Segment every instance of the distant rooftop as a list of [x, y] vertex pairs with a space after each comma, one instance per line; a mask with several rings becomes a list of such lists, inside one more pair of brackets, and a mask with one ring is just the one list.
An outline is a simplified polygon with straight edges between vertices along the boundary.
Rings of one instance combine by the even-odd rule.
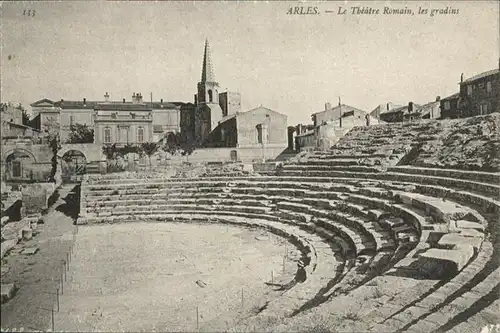
[[453, 94], [445, 98], [441, 99], [442, 100], [449, 100], [458, 98], [460, 94], [458, 93], [454, 93], [456, 94]]
[[473, 76], [463, 81], [462, 83], [467, 83], [472, 82], [479, 79], [492, 75], [498, 74], [500, 71], [499, 69], [493, 69]]

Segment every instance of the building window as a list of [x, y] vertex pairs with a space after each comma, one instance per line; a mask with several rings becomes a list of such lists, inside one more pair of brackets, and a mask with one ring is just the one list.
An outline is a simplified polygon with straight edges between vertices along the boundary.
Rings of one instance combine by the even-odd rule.
[[21, 165], [21, 161], [17, 160], [13, 160], [15, 161], [12, 161], [12, 176], [15, 177], [21, 177], [22, 174], [21, 169], [22, 171]]
[[480, 107], [480, 115], [483, 115], [488, 114], [488, 105], [486, 104], [481, 104]]
[[444, 109], [446, 110], [450, 110], [450, 103], [449, 101], [445, 101], [444, 104]]
[[213, 95], [212, 90], [208, 90], [209, 103], [212, 103], [213, 101]]
[[261, 124], [260, 124], [256, 126], [257, 132], [257, 143], [262, 144], [263, 142], [262, 128]]
[[491, 94], [492, 88], [492, 86], [491, 81], [488, 81], [486, 87], [487, 93], [490, 94]]
[[111, 141], [111, 129], [108, 127], [107, 126], [104, 130], [104, 143], [110, 143]]
[[468, 96], [472, 95], [472, 89], [473, 91], [472, 85], [468, 85], [467, 88], [467, 95], [470, 95]]
[[139, 127], [137, 131], [137, 142], [141, 143], [144, 142], [144, 129], [143, 127]]

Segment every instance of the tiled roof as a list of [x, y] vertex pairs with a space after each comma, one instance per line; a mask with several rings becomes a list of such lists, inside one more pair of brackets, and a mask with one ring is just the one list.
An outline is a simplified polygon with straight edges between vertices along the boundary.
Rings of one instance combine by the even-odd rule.
[[[100, 110], [103, 105], [132, 105], [132, 102], [113, 101], [109, 102], [101, 101], [86, 101], [84, 104], [83, 100], [76, 101], [66, 100], [54, 102], [50, 100], [46, 99], [42, 99], [42, 100], [32, 103], [31, 106], [35, 106], [46, 103], [51, 104], [55, 107], [59, 107], [66, 110], [73, 109], [95, 109], [98, 105]], [[184, 105], [188, 105], [191, 103], [179, 102], [170, 102], [166, 101], [162, 103], [160, 102], [154, 102], [151, 104], [150, 102], [146, 102], [139, 104], [134, 105], [146, 105], [149, 109], [153, 108], [158, 109], [177, 109]], [[130, 107], [126, 106], [124, 108], [128, 111]], [[116, 107], [109, 107], [112, 109], [116, 109]]]
[[[382, 114], [386, 114], [395, 113], [403, 111], [408, 110], [408, 105], [403, 106], [397, 107], [380, 113]], [[414, 111], [421, 107], [421, 105], [414, 103], [413, 104]]]
[[324, 110], [313, 113], [313, 115], [326, 112], [332, 112], [336, 113], [334, 117], [336, 118], [340, 117], [340, 113], [342, 109], [342, 113], [351, 111], [355, 111], [365, 113], [369, 113], [351, 106], [344, 104], [339, 105], [341, 106], [338, 105], [327, 110]]
[[85, 104], [81, 101], [67, 101], [63, 100], [65, 101], [59, 101], [54, 103], [54, 106], [59, 107], [61, 107], [61, 109], [94, 109], [97, 104], [99, 103], [103, 103], [105, 102], [91, 101], [86, 101]]
[[449, 100], [458, 98], [460, 94], [459, 93], [455, 93], [455, 94], [449, 96], [440, 100], [443, 100], [441, 101], [445, 100]]
[[310, 130], [306, 132], [301, 134], [296, 135], [296, 137], [302, 137], [309, 136], [314, 134], [314, 130]]
[[21, 128], [28, 129], [32, 130], [36, 132], [40, 132], [39, 130], [32, 127], [21, 124], [13, 123], [15, 122], [6, 121], [4, 122], [15, 127]]
[[180, 106], [170, 102], [153, 102], [152, 104], [150, 103], [145, 103], [153, 109], [176, 109], [180, 108]]
[[499, 69], [494, 69], [476, 75], [469, 78], [463, 81], [462, 83], [469, 83], [482, 78], [492, 75], [497, 74], [500, 72]]
[[151, 109], [148, 105], [144, 104], [135, 104], [130, 102], [122, 103], [116, 103], [112, 102], [114, 103], [107, 103], [97, 104], [95, 108], [97, 110], [101, 110], [122, 111], [151, 111]]

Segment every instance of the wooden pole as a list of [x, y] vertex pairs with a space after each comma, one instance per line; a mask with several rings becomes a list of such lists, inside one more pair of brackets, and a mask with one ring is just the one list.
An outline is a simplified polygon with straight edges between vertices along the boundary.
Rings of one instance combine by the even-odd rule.
[[57, 297], [56, 295], [57, 301], [57, 309], [58, 313], [60, 309], [59, 300], [59, 288], [56, 289], [56, 293]]
[[197, 305], [196, 310], [196, 318], [197, 330], [199, 330], [199, 309]]
[[61, 286], [61, 295], [63, 295], [63, 282], [62, 273], [60, 278]]
[[52, 332], [55, 332], [54, 317], [54, 310], [52, 307], [51, 314], [51, 318], [52, 328]]

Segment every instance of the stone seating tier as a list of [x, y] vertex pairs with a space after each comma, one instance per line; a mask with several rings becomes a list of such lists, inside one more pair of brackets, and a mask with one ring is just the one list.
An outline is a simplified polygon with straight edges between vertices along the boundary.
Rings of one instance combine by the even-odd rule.
[[[252, 188], [242, 188], [236, 187], [230, 194], [222, 192], [225, 188], [210, 187], [197, 189], [202, 193], [196, 191], [184, 192], [176, 192], [164, 194], [151, 193], [148, 200], [142, 195], [126, 195], [126, 199], [112, 200], [115, 196], [111, 195], [103, 198], [110, 201], [102, 201], [98, 203], [98, 207], [114, 207], [119, 204], [147, 205], [152, 204], [163, 204], [185, 202], [195, 202], [199, 204], [220, 203], [220, 199], [213, 199], [223, 193], [226, 197], [225, 202], [233, 202], [237, 204], [244, 202], [246, 206], [255, 205], [275, 206], [270, 201], [286, 200], [290, 202], [296, 202], [301, 201], [306, 204], [315, 205], [329, 209], [337, 209], [351, 213], [363, 219], [361, 223], [366, 225], [371, 217], [371, 213], [363, 211], [362, 207], [347, 202], [335, 201], [331, 199], [338, 199], [337, 193], [326, 193], [330, 199], [317, 198], [320, 197], [325, 197], [325, 192], [302, 191], [302, 193], [295, 189], [284, 189], [268, 190], [269, 195], [265, 195], [253, 194]], [[95, 207], [94, 198], [100, 198], [100, 196], [87, 198], [87, 207]], [[386, 235], [382, 235], [376, 238], [382, 238]], [[296, 194], [301, 194], [296, 198]], [[307, 197], [315, 197], [310, 199]], [[293, 193], [293, 196], [288, 195]]]
[[[436, 290], [449, 295], [442, 305], [444, 310], [463, 294], [464, 283], [473, 286], [481, 282], [474, 274], [487, 274], [480, 261], [491, 256], [487, 251], [488, 242], [483, 240], [486, 221], [478, 212], [465, 209], [460, 204], [471, 205], [487, 212], [492, 207], [499, 207], [494, 197], [495, 190], [472, 176], [451, 178], [437, 171], [430, 179], [412, 170], [406, 174], [398, 171], [393, 174], [404, 174], [398, 179], [387, 180], [377, 174], [363, 176], [309, 177], [305, 178], [286, 175], [282, 177], [237, 177], [229, 181], [223, 177], [210, 177], [193, 180], [179, 179], [162, 181], [158, 187], [154, 179], [148, 180], [145, 185], [124, 183], [115, 194], [115, 186], [91, 186], [83, 184], [82, 189], [91, 193], [85, 197], [87, 209], [95, 203], [111, 207], [115, 203], [128, 208], [130, 203], [140, 207], [141, 194], [134, 194], [135, 189], [158, 202], [165, 200], [166, 211], [130, 215], [132, 219], [164, 218], [169, 215], [184, 216], [191, 213], [204, 213], [211, 217], [225, 212], [229, 216], [249, 217], [255, 219], [264, 217], [272, 223], [288, 219], [287, 224], [312, 233], [324, 240], [329, 239], [338, 255], [347, 255], [342, 270], [335, 270], [337, 282], [321, 294], [325, 297], [335, 297], [342, 293], [363, 286], [364, 281], [374, 278], [383, 271], [391, 274], [410, 269], [418, 269], [422, 275], [448, 262], [455, 278], [460, 278], [461, 284], [444, 288], [449, 283], [438, 282], [435, 288], [425, 293], [413, 304], [412, 298], [408, 296], [409, 306], [399, 306], [401, 313], [385, 315], [384, 321], [370, 328], [375, 331], [381, 327], [417, 328], [426, 324], [427, 318], [433, 319], [431, 309], [411, 319], [408, 314], [420, 310], [423, 301], [430, 302]], [[403, 236], [415, 242], [413, 257], [408, 259], [412, 246], [403, 252], [398, 249], [405, 244]], [[121, 216], [89, 217], [89, 222], [123, 220]], [[172, 210], [171, 202], [193, 202], [199, 205], [181, 205], [181, 210]], [[283, 297], [268, 308], [277, 309], [288, 303]], [[423, 238], [411, 239], [412, 233], [418, 227]], [[392, 239], [395, 245], [384, 249], [381, 242]], [[464, 184], [473, 185], [473, 189], [464, 191], [452, 188], [464, 189]], [[443, 204], [439, 201], [442, 194], [449, 199]], [[487, 290], [483, 288], [478, 295], [482, 298]], [[289, 314], [292, 309], [282, 310], [282, 314]], [[221, 209], [209, 211], [214, 204]], [[445, 320], [453, 320], [452, 314], [448, 314]], [[224, 201], [233, 205], [219, 205]], [[336, 211], [337, 216], [333, 217], [331, 211]], [[462, 203], [457, 205], [452, 200]]]
[[[343, 230], [339, 230], [339, 228], [336, 228], [335, 231], [346, 235], [350, 238], [355, 245], [355, 247], [360, 249], [359, 255], [365, 250], [369, 249], [370, 250], [374, 250], [373, 246], [375, 242], [364, 241], [358, 236], [350, 229], [346, 228]], [[293, 207], [303, 213], [305, 209], [307, 213], [313, 212], [317, 216], [322, 214], [328, 216], [332, 213], [328, 212], [324, 212], [320, 210], [316, 209], [312, 210], [306, 205], [294, 204]], [[158, 210], [163, 210], [168, 207], [172, 208], [172, 205], [164, 205], [167, 207], [158, 206], [151, 210], [139, 210], [137, 214], [143, 213], [147, 213]], [[237, 208], [245, 212], [250, 212], [255, 213], [254, 208], [244, 206]], [[332, 227], [323, 220], [317, 220], [316, 222], [320, 224], [320, 226], [325, 227]], [[122, 212], [118, 208], [114, 208], [114, 214]], [[98, 213], [101, 215], [108, 215], [108, 212], [102, 211]], [[338, 220], [342, 220], [342, 216], [336, 215], [336, 223]], [[209, 210], [214, 208], [213, 204], [207, 207], [208, 211]], [[186, 207], [186, 205], [179, 205], [181, 209]], [[191, 205], [187, 205], [188, 209], [193, 207]], [[355, 197], [359, 202], [360, 196]], [[220, 207], [226, 208], [226, 206], [217, 205]], [[290, 205], [290, 202], [286, 202], [285, 204]], [[268, 212], [265, 208], [263, 212]], [[136, 213], [132, 210], [133, 214]], [[359, 229], [359, 223], [357, 227]], [[376, 238], [372, 236], [372, 239]], [[366, 228], [363, 230], [367, 231]], [[109, 212], [110, 216], [112, 214]], [[386, 208], [385, 206], [382, 207]], [[388, 203], [383, 203], [386, 204]], [[352, 228], [355, 229], [357, 228]]]
[[[331, 206], [331, 201], [317, 198], [320, 197], [325, 197], [325, 192], [316, 192], [307, 190], [303, 191], [292, 188], [284, 188], [280, 189], [266, 189], [268, 194], [277, 195], [281, 195], [281, 197], [263, 196], [255, 198], [260, 201], [253, 201], [254, 205], [263, 200], [269, 200], [290, 199], [288, 195], [290, 193], [294, 194], [294, 196], [301, 193], [299, 197], [302, 200], [307, 200], [307, 197], [315, 197], [312, 200], [327, 206]], [[188, 194], [188, 197], [199, 196], [199, 198], [204, 198], [208, 194], [217, 193], [217, 190], [221, 190], [224, 188], [198, 188], [198, 190], [208, 190], [208, 192]], [[233, 197], [238, 196], [240, 191], [244, 193], [249, 192], [248, 196], [252, 195], [251, 188], [234, 188], [230, 195]], [[371, 196], [378, 197], [381, 192], [373, 192], [373, 189], [368, 188], [360, 189], [360, 192]], [[156, 203], [161, 203], [161, 201], [154, 201], [148, 200], [144, 201], [144, 199], [141, 195], [137, 195], [135, 198], [145, 204]], [[164, 198], [164, 199], [168, 198], [168, 194], [163, 196], [153, 192], [146, 192], [146, 194], [151, 194], [153, 199]], [[328, 199], [338, 199], [338, 195], [335, 193], [328, 192]], [[374, 204], [384, 209], [391, 209], [391, 207], [379, 202]], [[116, 205], [115, 201], [111, 201], [107, 202], [105, 201], [100, 205], [104, 206], [109, 205]], [[338, 189], [352, 191], [356, 192], [355, 188], [344, 188], [340, 187]], [[394, 193], [389, 192], [385, 193], [383, 197], [394, 196]], [[173, 194], [178, 197], [182, 197], [184, 193], [174, 193]], [[106, 196], [106, 200], [110, 199], [114, 196]], [[441, 215], [445, 215], [445, 213], [437, 211]], [[245, 183], [246, 187], [252, 183]], [[87, 198], [90, 205], [91, 199]], [[353, 209], [356, 207], [351, 207], [351, 213]], [[260, 186], [259, 184], [255, 184], [256, 186]], [[244, 196], [242, 199], [246, 199]], [[362, 203], [366, 203], [366, 199], [365, 201]], [[453, 204], [451, 208], [454, 208]], [[434, 208], [436, 207], [432, 206], [430, 207]], [[105, 194], [109, 195], [109, 193]], [[228, 195], [227, 193], [223, 193]]]

